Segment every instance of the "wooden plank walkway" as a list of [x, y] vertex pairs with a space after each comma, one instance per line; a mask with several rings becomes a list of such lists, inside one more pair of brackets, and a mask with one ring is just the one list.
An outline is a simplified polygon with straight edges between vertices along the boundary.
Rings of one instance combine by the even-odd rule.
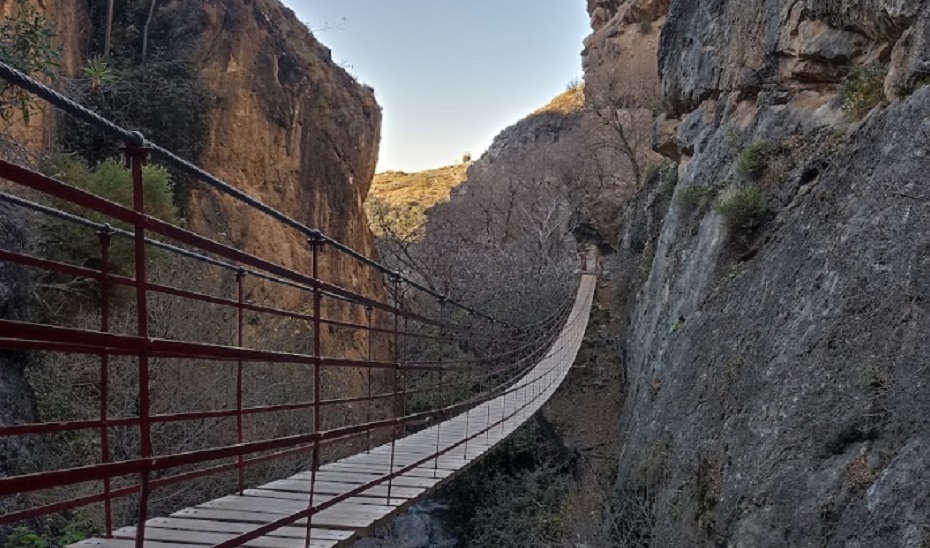
[[[396, 441], [394, 447], [393, 470], [391, 464], [392, 444], [388, 444], [320, 467], [316, 479], [314, 502], [321, 503], [350, 492], [408, 466], [412, 468], [392, 480], [369, 488], [312, 516], [311, 548], [324, 548], [349, 545], [362, 534], [390, 519], [452, 478], [512, 433], [545, 404], [562, 382], [576, 356], [586, 329], [592, 303], [596, 276], [582, 275], [576, 301], [564, 328], [547, 356], [515, 385], [515, 391], [475, 407], [442, 423]], [[201, 547], [221, 543], [263, 525], [307, 509], [311, 472], [304, 472], [244, 492], [242, 496], [227, 496], [176, 512], [168, 517], [152, 518], [145, 523], [145, 546], [155, 548]], [[244, 545], [271, 548], [300, 547], [305, 546], [306, 522], [305, 518]], [[113, 539], [94, 538], [70, 545], [76, 547], [130, 548], [135, 545], [136, 527], [125, 527], [114, 532]]]

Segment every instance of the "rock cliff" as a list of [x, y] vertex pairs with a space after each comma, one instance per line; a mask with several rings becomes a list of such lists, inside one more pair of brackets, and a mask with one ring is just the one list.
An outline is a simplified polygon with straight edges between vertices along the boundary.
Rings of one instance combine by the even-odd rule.
[[[61, 75], [71, 77], [79, 74], [83, 59], [82, 54], [84, 42], [83, 31], [87, 24], [87, 14], [81, 3], [68, 0], [27, 0], [25, 5], [33, 7], [50, 20], [57, 33], [55, 45], [60, 54], [58, 61]], [[57, 140], [57, 116], [50, 109], [44, 108], [33, 114], [31, 122], [27, 125], [18, 122], [10, 123], [4, 122], [3, 133], [18, 146], [10, 148], [17, 161], [33, 163], [36, 155], [54, 148]], [[18, 9], [16, 0], [0, 0], [0, 18], [7, 18], [14, 14]]]
[[[205, 169], [270, 205], [368, 255], [376, 254], [363, 207], [379, 155], [381, 113], [372, 89], [359, 83], [333, 61], [330, 51], [317, 40], [297, 17], [277, 0], [200, 2], [170, 0], [157, 3], [149, 34], [152, 56], [186, 60], [214, 97], [207, 143], [198, 161]], [[187, 224], [194, 230], [307, 273], [312, 261], [303, 236], [202, 186], [195, 186], [187, 197]], [[79, 74], [88, 48], [89, 29], [104, 22], [91, 20], [81, 3], [49, 1], [34, 3], [56, 26], [65, 76]], [[364, 294], [379, 295], [383, 292], [380, 276], [332, 252], [324, 252], [320, 267], [323, 278]], [[56, 118], [47, 111], [27, 127], [12, 126], [9, 134], [29, 151], [39, 155], [53, 148], [56, 140]], [[308, 296], [247, 281], [248, 299], [292, 307], [301, 306]], [[330, 314], [347, 313], [336, 303], [323, 301]], [[0, 2], [0, 13], [10, 13], [14, 1]], [[352, 341], [341, 345], [352, 351]], [[361, 319], [362, 310], [352, 312]], [[333, 354], [344, 349], [331, 347]]]
[[[377, 163], [381, 114], [371, 89], [358, 83], [333, 61], [330, 51], [318, 42], [290, 10], [276, 0], [229, 0], [195, 5], [179, 1], [163, 3], [153, 24], [153, 42], [191, 60], [197, 72], [215, 96], [209, 140], [200, 160], [204, 167], [262, 201], [370, 256], [375, 252], [363, 207]], [[312, 262], [303, 237], [262, 215], [248, 210], [201, 187], [190, 195], [190, 224], [255, 253], [309, 273]], [[381, 276], [328, 252], [322, 263], [322, 276], [329, 281], [341, 281], [354, 290], [366, 294], [381, 294]], [[254, 298], [289, 299], [283, 295], [262, 296], [259, 289]]]
[[[640, 537], [653, 546], [926, 546], [930, 535], [930, 468], [925, 447], [930, 443], [927, 328], [928, 224], [926, 172], [930, 165], [930, 88], [926, 88], [930, 4], [926, 2], [763, 0], [736, 3], [719, 0], [671, 0], [659, 42], [658, 69], [668, 113], [658, 119], [655, 146], [679, 165], [654, 174], [625, 208], [619, 250], [625, 269], [639, 268], [641, 275], [621, 276], [619, 293], [630, 322], [620, 340], [628, 382], [621, 423], [618, 485], [640, 490], [655, 519]], [[596, 37], [621, 16], [662, 2], [591, 2]], [[878, 97], [864, 109], [851, 109], [868, 68]], [[588, 58], [587, 71], [613, 70], [623, 57]]]
[[[223, 0], [207, 2], [159, 1], [151, 25], [151, 54], [188, 61], [216, 99], [210, 115], [209, 138], [199, 161], [203, 167], [260, 200], [370, 256], [376, 255], [363, 206], [377, 162], [381, 114], [372, 89], [359, 83], [333, 61], [329, 50], [318, 42], [292, 12], [275, 0]], [[305, 237], [202, 186], [195, 186], [188, 197], [186, 225], [195, 231], [308, 274], [313, 263]], [[91, 20], [82, 1], [29, 0], [55, 24], [65, 76], [77, 75], [87, 58], [89, 29], [103, 21]], [[20, 354], [0, 353], [0, 423], [21, 422], [36, 419], [36, 405], [23, 371], [39, 361]], [[368, 296], [384, 297], [381, 276], [331, 251], [322, 252], [321, 277]], [[60, 135], [59, 117], [47, 110], [27, 127], [13, 125], [6, 133], [34, 157], [53, 150]], [[18, 270], [0, 264], [0, 317], [30, 318], [28, 277]], [[312, 297], [246, 279], [247, 300], [295, 310], [309, 310]], [[362, 358], [364, 335], [331, 329], [323, 333], [323, 350], [326, 354]], [[0, 210], [0, 246], [10, 249], [22, 244], [21, 210]], [[335, 373], [323, 397], [361, 393], [363, 372]], [[182, 283], [210, 285], [204, 291], [235, 295], [231, 275], [213, 283], [204, 275], [188, 272]], [[324, 299], [324, 315], [365, 321], [363, 309]], [[289, 326], [287, 342], [304, 349], [310, 339], [306, 325]], [[182, 318], [168, 320], [174, 324], [209, 331], [211, 326], [186, 309]], [[272, 344], [252, 335], [272, 331], [254, 321], [246, 326], [246, 346]], [[220, 342], [229, 343], [229, 330], [223, 331], [228, 317], [218, 313], [213, 319]], [[14, 472], [17, 458], [0, 459], [0, 471]], [[374, 342], [374, 359], [383, 356], [389, 345]], [[0, 14], [8, 15], [14, 2], [0, 0]], [[344, 420], [334, 412], [326, 421]]]

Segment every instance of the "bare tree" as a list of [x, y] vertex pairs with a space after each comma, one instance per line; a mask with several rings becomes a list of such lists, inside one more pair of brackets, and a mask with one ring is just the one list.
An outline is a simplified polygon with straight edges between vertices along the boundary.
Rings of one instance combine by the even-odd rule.
[[148, 51], [148, 45], [150, 28], [156, 6], [157, 0], [151, 0], [146, 20], [143, 29], [141, 59], [142, 63], [144, 63], [146, 59]]
[[103, 57], [106, 59], [109, 55], [111, 47], [111, 39], [113, 18], [114, 4], [115, 0], [108, 0], [106, 19]]
[[645, 165], [653, 154], [651, 150], [651, 127], [653, 119], [653, 110], [660, 96], [660, 86], [656, 70], [652, 63], [641, 61], [624, 67], [623, 72], [598, 71], [585, 85], [586, 101], [585, 109], [598, 122], [599, 130], [595, 134], [592, 150], [600, 153], [607, 151], [621, 155], [629, 165], [635, 183], [641, 180]]

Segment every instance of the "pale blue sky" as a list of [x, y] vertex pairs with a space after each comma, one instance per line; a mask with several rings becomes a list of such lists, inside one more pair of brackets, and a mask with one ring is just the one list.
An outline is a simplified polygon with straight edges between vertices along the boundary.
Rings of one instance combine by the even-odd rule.
[[580, 52], [584, 38], [589, 32], [585, 0], [284, 0], [333, 52], [333, 58], [363, 82], [372, 86], [385, 113], [379, 171], [390, 169], [414, 171], [458, 162], [466, 151], [478, 158], [498, 132], [563, 92], [570, 81], [581, 76]]

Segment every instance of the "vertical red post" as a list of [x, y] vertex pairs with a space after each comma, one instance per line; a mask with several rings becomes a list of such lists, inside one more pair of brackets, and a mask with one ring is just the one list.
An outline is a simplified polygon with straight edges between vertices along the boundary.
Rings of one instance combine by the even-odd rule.
[[[467, 381], [466, 402], [472, 400], [473, 390], [473, 371], [476, 364], [468, 364]], [[472, 409], [470, 405], [466, 410], [466, 420], [465, 437], [463, 454], [463, 458], [467, 458], [468, 443], [469, 431], [470, 413]], [[473, 322], [473, 318], [470, 317], [469, 324], [469, 336], [472, 336], [471, 330]]]
[[[438, 299], [439, 307], [439, 321], [440, 325], [439, 338], [439, 358], [438, 362], [439, 368], [439, 381], [438, 404], [438, 409], [442, 410], [444, 403], [443, 395], [444, 381], [444, 367], [443, 363], [445, 353], [443, 348], [445, 331], [445, 315], [444, 313], [446, 300], [445, 296]], [[436, 441], [436, 457], [434, 461], [434, 479], [438, 471], [438, 457], [440, 450], [440, 444], [441, 430], [444, 414], [440, 413], [437, 424]]]
[[[394, 355], [395, 359], [394, 364], [393, 395], [394, 421], [391, 443], [390, 469], [390, 474], [394, 473], [395, 452], [399, 421], [400, 417], [398, 414], [400, 410], [399, 399], [399, 374], [400, 370], [399, 351], [399, 320], [401, 311], [400, 304], [400, 283], [401, 279], [399, 275], [395, 273], [391, 276], [393, 286], [394, 306], [394, 323], [393, 327], [394, 343]], [[392, 481], [393, 477], [388, 480], [387, 499], [387, 503], [389, 506], [391, 501]]]
[[[400, 355], [399, 368], [401, 377], [400, 384], [400, 393], [404, 395], [401, 398], [401, 416], [407, 417], [408, 411], [408, 398], [406, 394], [407, 386], [406, 371], [403, 365], [406, 363], [407, 349], [408, 319], [405, 315], [403, 322], [403, 330], [401, 351]], [[403, 437], [407, 435], [407, 425], [404, 423], [401, 436]]]
[[[313, 405], [314, 427], [314, 433], [318, 433], [322, 430], [321, 411], [322, 392], [321, 387], [322, 378], [321, 371], [322, 364], [321, 345], [321, 309], [322, 293], [319, 287], [319, 262], [321, 248], [324, 242], [321, 233], [315, 232], [309, 240], [312, 250], [312, 278], [317, 285], [314, 289], [313, 296], [313, 329], [314, 401]], [[319, 439], [315, 439], [312, 454], [310, 495], [308, 504], [311, 510], [314, 504], [316, 477], [320, 462]], [[309, 548], [311, 535], [312, 513], [307, 518], [305, 547]]]
[[[243, 426], [243, 363], [241, 359], [237, 361], [236, 386], [236, 415], [237, 443], [241, 445], [244, 441]], [[236, 343], [237, 347], [242, 348], [243, 344], [244, 298], [244, 281], [246, 274], [245, 269], [239, 269], [236, 274], [237, 296], [237, 330]], [[245, 483], [244, 456], [239, 454], [237, 462], [239, 494], [243, 496]]]
[[501, 430], [503, 436], [505, 428], [506, 405], [507, 393], [509, 388], [505, 386], [504, 392], [502, 396], [501, 405]]
[[[149, 377], [149, 350], [147, 346], [138, 355], [138, 389], [140, 436], [140, 457], [146, 461], [145, 469], [141, 474], [136, 537], [135, 544], [137, 548], [143, 548], [145, 529], [145, 522], [147, 518], [149, 491], [149, 476], [148, 465], [152, 456], [150, 410]], [[137, 335], [141, 338], [148, 340], [148, 320], [145, 235], [145, 224], [144, 219], [136, 222], [134, 228], [135, 283], [137, 307]], [[144, 214], [144, 199], [143, 168], [147, 161], [149, 149], [142, 146], [143, 140], [140, 135], [137, 144], [127, 146], [125, 150], [130, 167], [133, 187], [133, 209], [140, 214]]]
[[[491, 370], [494, 364], [487, 363], [487, 367], [488, 371], [484, 375], [486, 379], [485, 392], [486, 397], [490, 396], [492, 389], [493, 379], [491, 374]], [[487, 407], [486, 434], [486, 441], [489, 441], [490, 437], [491, 423], [491, 409], [492, 399], [488, 399], [485, 403]], [[470, 341], [470, 347], [474, 348], [474, 337], [473, 320], [472, 325]]]
[[[109, 252], [113, 231], [108, 224], [104, 229], [98, 232], [101, 249], [100, 304], [101, 310], [101, 332], [109, 332], [110, 308], [110, 286], [109, 275], [110, 265]], [[106, 351], [100, 354], [100, 430], [101, 462], [107, 464], [110, 460], [108, 423], [108, 385], [109, 355]], [[107, 538], [112, 538], [113, 523], [112, 519], [111, 478], [104, 478], [103, 485], [105, 528], [105, 534]]]
[[[372, 363], [372, 319], [373, 307], [369, 305], [365, 307], [365, 312], [367, 323], [367, 362]], [[371, 424], [372, 416], [372, 368], [368, 368], [366, 372], [367, 380], [367, 399], [366, 422]], [[366, 429], [367, 445], [367, 452], [370, 453], [372, 446], [372, 433], [370, 428]]]

